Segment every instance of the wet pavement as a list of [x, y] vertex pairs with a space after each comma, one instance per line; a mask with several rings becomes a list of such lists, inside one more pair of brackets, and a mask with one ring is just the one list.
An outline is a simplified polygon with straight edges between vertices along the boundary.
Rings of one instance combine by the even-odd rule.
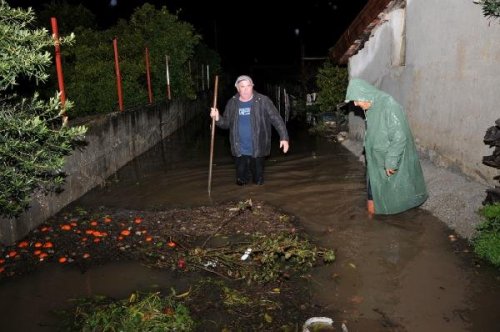
[[[328, 311], [336, 322], [344, 321], [349, 331], [500, 331], [498, 309], [500, 302], [500, 273], [486, 266], [479, 266], [462, 241], [451, 242], [449, 236], [453, 234], [443, 223], [424, 210], [416, 209], [394, 216], [376, 217], [370, 220], [365, 211], [364, 167], [353, 154], [340, 145], [309, 136], [305, 130], [291, 130], [291, 149], [286, 155], [278, 151], [276, 135], [272, 154], [266, 162], [265, 185], [237, 186], [234, 181], [234, 166], [230, 154], [226, 134], [217, 130], [211, 193], [211, 198], [207, 192], [209, 149], [209, 131], [207, 122], [191, 123], [191, 129], [183, 129], [133, 161], [109, 179], [105, 185], [90, 192], [73, 204], [85, 209], [99, 206], [142, 210], [200, 206], [230, 200], [244, 200], [251, 198], [265, 201], [297, 216], [309, 235], [318, 245], [336, 249], [338, 259], [334, 264], [316, 269], [312, 277], [313, 283], [312, 302]], [[31, 311], [26, 306], [40, 306], [40, 299], [55, 303], [62, 300], [64, 293], [71, 297], [96, 292], [87, 285], [100, 285], [99, 291], [113, 284], [115, 289], [108, 294], [118, 296], [138, 285], [154, 285], [161, 274], [127, 264], [106, 266], [97, 271], [90, 271], [80, 276], [59, 273], [58, 267], [47, 267], [48, 271], [41, 271], [25, 278], [0, 285], [0, 316], [13, 318], [19, 310]], [[6, 298], [15, 298], [14, 303], [7, 304]], [[126, 271], [138, 270], [135, 277]], [[48, 298], [47, 294], [59, 294], [63, 294]], [[58, 283], [49, 282], [57, 277]]]

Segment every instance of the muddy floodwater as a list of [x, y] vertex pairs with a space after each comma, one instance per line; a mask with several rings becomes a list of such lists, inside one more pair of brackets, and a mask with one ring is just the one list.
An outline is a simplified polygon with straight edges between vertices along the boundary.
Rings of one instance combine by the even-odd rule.
[[[200, 120], [193, 123], [131, 162], [109, 179], [105, 185], [90, 192], [73, 204], [85, 209], [99, 206], [140, 210], [201, 206], [229, 200], [259, 199], [297, 216], [307, 233], [318, 245], [336, 249], [336, 263], [313, 270], [312, 302], [327, 311], [336, 323], [344, 322], [349, 331], [500, 331], [500, 280], [498, 271], [482, 264], [472, 256], [463, 240], [453, 241], [453, 231], [423, 209], [414, 209], [398, 215], [368, 218], [365, 209], [364, 165], [340, 144], [309, 136], [306, 130], [290, 128], [291, 140], [289, 153], [285, 155], [277, 149], [278, 140], [275, 135], [273, 152], [266, 162], [264, 185], [236, 186], [234, 179], [234, 168], [226, 135], [218, 129], [216, 138], [211, 196], [207, 194], [210, 136], [208, 123]], [[0, 285], [0, 315], [6, 331], [28, 331], [35, 326], [44, 331], [43, 324], [34, 325], [35, 320], [42, 321], [47, 310], [57, 307], [69, 297], [96, 294], [126, 296], [131, 289], [149, 289], [169, 284], [162, 274], [128, 263], [95, 268], [83, 274], [64, 272], [54, 265], [18, 280], [13, 280]]]

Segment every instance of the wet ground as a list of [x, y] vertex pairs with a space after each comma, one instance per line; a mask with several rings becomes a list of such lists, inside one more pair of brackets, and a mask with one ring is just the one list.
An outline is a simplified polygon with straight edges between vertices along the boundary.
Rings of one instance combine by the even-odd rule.
[[[321, 246], [336, 249], [337, 262], [314, 271], [312, 301], [337, 322], [344, 321], [349, 331], [499, 331], [498, 306], [500, 302], [499, 272], [482, 265], [470, 254], [464, 241], [451, 241], [454, 233], [441, 222], [424, 210], [416, 209], [397, 215], [369, 219], [365, 211], [364, 168], [357, 158], [340, 145], [309, 136], [305, 130], [291, 131], [291, 148], [287, 156], [280, 153], [275, 145], [271, 156], [266, 163], [266, 177], [264, 186], [251, 185], [243, 187], [234, 185], [234, 171], [226, 136], [217, 131], [211, 197], [207, 193], [209, 149], [209, 130], [205, 123], [201, 127], [197, 130], [182, 130], [130, 163], [108, 181], [106, 185], [89, 193], [74, 204], [87, 210], [100, 206], [138, 210], [180, 208], [216, 204], [223, 201], [252, 199], [265, 201], [297, 216], [303, 228]], [[136, 266], [118, 264], [90, 270], [83, 275], [63, 273], [57, 268], [43, 270], [28, 277], [0, 286], [2, 318], [11, 317], [17, 312], [26, 312], [25, 320], [38, 314], [32, 308], [46, 309], [58, 301], [58, 294], [82, 294], [82, 290], [72, 291], [72, 285], [89, 285], [88, 294], [115, 283], [115, 293], [142, 285], [156, 284], [157, 276], [149, 270], [140, 271]]]

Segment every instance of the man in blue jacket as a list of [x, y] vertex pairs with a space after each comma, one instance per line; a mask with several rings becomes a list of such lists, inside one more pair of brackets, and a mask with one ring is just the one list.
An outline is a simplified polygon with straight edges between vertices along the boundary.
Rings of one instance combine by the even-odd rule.
[[285, 123], [271, 100], [266, 96], [255, 91], [252, 79], [245, 74], [237, 78], [235, 85], [238, 92], [227, 103], [222, 116], [217, 109], [212, 108], [210, 116], [215, 119], [217, 126], [223, 129], [230, 129], [231, 153], [235, 157], [236, 171], [236, 183], [240, 186], [252, 181], [260, 186], [264, 183], [264, 159], [270, 154], [272, 126], [276, 129], [280, 137], [280, 146], [285, 154], [289, 148], [289, 139]]

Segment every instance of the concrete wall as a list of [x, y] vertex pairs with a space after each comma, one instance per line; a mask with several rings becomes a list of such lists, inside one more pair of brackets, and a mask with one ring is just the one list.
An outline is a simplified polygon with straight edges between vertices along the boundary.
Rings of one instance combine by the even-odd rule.
[[[394, 96], [405, 108], [416, 140], [422, 153], [430, 158], [435, 164], [456, 170], [481, 183], [493, 186], [497, 182], [492, 178], [500, 172], [482, 164], [482, 157], [494, 151], [482, 142], [486, 131], [500, 116], [500, 34], [500, 24], [498, 20], [489, 20], [482, 15], [482, 7], [469, 0], [408, 0], [406, 8], [392, 11], [385, 16], [386, 21], [375, 29], [371, 37], [360, 52], [351, 58], [349, 64], [350, 76], [363, 78]], [[351, 133], [357, 139], [363, 138], [364, 126], [362, 119], [350, 115]]]
[[86, 137], [88, 144], [82, 151], [76, 151], [68, 158], [64, 169], [68, 175], [63, 193], [45, 195], [41, 193], [36, 193], [33, 198], [30, 209], [17, 219], [0, 219], [0, 243], [11, 244], [20, 239], [33, 229], [67, 205], [77, 199], [96, 186], [101, 184], [111, 175], [127, 163], [153, 146], [161, 140], [174, 132], [201, 111], [201, 104], [174, 102], [167, 105], [164, 103], [129, 111], [113, 113], [100, 116], [84, 123], [89, 128]]

